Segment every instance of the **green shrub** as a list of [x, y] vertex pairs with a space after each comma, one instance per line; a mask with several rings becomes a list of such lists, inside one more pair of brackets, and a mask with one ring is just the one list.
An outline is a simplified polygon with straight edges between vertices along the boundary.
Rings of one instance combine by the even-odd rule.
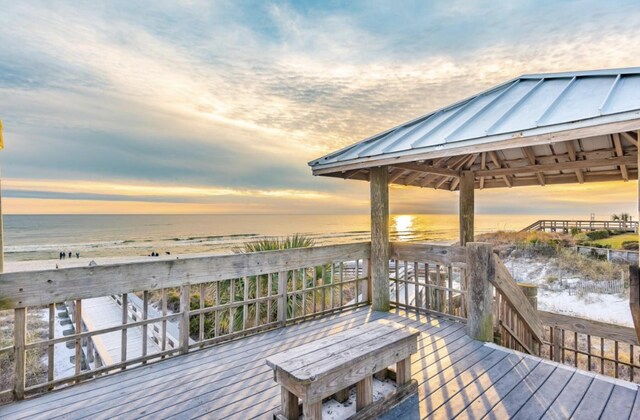
[[621, 245], [624, 250], [639, 250], [639, 241], [623, 241]]
[[570, 230], [570, 234], [573, 236], [575, 236], [581, 233], [581, 231], [580, 229], [576, 227], [572, 227]]
[[591, 240], [596, 240], [608, 238], [610, 235], [608, 230], [595, 230], [597, 231], [593, 231], [586, 233], [586, 236]]
[[556, 276], [551, 275], [546, 277], [546, 282], [550, 285], [554, 284], [558, 281], [558, 277]]

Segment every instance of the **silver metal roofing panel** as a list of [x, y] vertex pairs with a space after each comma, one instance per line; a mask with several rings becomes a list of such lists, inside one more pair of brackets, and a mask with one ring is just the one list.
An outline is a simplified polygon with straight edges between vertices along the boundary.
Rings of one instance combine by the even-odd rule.
[[597, 125], [605, 123], [640, 119], [640, 68], [629, 68], [561, 73], [524, 75], [444, 108], [418, 118], [309, 163], [313, 168], [334, 167], [364, 161], [374, 164], [377, 159], [417, 154], [424, 151], [455, 149], [460, 141], [468, 145], [508, 139], [516, 135], [522, 137]]

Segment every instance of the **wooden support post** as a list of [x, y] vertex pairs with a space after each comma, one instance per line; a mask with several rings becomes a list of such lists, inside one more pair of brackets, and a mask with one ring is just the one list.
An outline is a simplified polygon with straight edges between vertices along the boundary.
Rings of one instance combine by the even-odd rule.
[[396, 382], [397, 386], [405, 384], [411, 381], [411, 357], [407, 357], [407, 358], [396, 363]]
[[371, 275], [372, 297], [372, 306], [375, 311], [386, 311], [390, 310], [389, 281], [389, 211], [388, 170], [386, 167], [370, 168], [371, 231], [371, 262], [369, 270]]
[[[74, 312], [75, 334], [81, 334], [83, 331], [82, 324], [82, 300], [79, 299], [75, 301]], [[75, 374], [76, 376], [80, 375], [82, 368], [82, 357], [83, 353], [82, 348], [82, 339], [78, 337], [75, 341]], [[76, 379], [76, 383], [80, 383], [80, 379]]]
[[[128, 329], [123, 327], [121, 334], [121, 362], [127, 361], [127, 351], [128, 337], [127, 339]], [[122, 325], [126, 325], [128, 322], [128, 294], [123, 292], [122, 296]], [[124, 366], [120, 369], [126, 370], [126, 366]]]
[[27, 308], [16, 308], [14, 311], [14, 343], [15, 377], [14, 390], [15, 398], [19, 400], [24, 399], [24, 393], [26, 381], [26, 352], [27, 318]]
[[279, 324], [283, 327], [286, 323], [287, 307], [287, 272], [283, 271], [278, 273], [278, 294], [277, 315]]
[[286, 419], [291, 420], [298, 420], [300, 415], [299, 410], [299, 400], [297, 396], [286, 389], [285, 387], [281, 387], [281, 406], [282, 414]]
[[469, 242], [474, 242], [474, 173], [469, 171], [463, 171], [460, 178], [459, 201], [460, 246], [464, 246]]
[[184, 354], [188, 353], [189, 349], [190, 327], [190, 285], [189, 284], [185, 285], [182, 285], [180, 291], [180, 310], [182, 313], [180, 331], [180, 351]]
[[334, 398], [337, 402], [342, 403], [346, 402], [348, 400], [349, 394], [349, 390], [350, 389], [346, 388], [340, 391], [339, 391], [334, 394]]
[[359, 411], [373, 402], [373, 376], [369, 376], [356, 383], [356, 411]]
[[640, 282], [639, 269], [637, 265], [630, 265], [629, 268], [630, 272], [629, 283], [629, 303], [633, 321], [637, 337], [640, 342]]
[[[47, 378], [50, 382], [54, 380], [55, 358], [54, 345], [50, 344], [47, 348], [47, 358], [48, 362], [47, 367]], [[48, 336], [49, 340], [53, 340], [55, 337], [55, 329], [56, 307], [54, 303], [49, 305]], [[52, 390], [54, 388], [49, 386], [48, 390]]]
[[466, 244], [467, 258], [466, 257], [467, 265], [466, 271], [467, 279], [467, 306], [468, 310], [467, 323], [467, 333], [471, 338], [482, 341], [489, 342], [493, 341], [493, 288], [491, 284], [495, 275], [495, 270], [491, 244], [471, 242]]
[[562, 342], [562, 334], [561, 330], [557, 327], [553, 327], [553, 337], [552, 341], [553, 345], [553, 360], [557, 362], [561, 362], [561, 355], [563, 351], [561, 347], [565, 345]]

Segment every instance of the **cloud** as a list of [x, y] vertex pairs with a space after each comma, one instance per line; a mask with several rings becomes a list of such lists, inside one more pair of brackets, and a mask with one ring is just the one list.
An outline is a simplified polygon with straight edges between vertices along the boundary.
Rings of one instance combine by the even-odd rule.
[[[401, 7], [395, 2], [304, 3], [294, 2], [138, 2], [82, 3], [14, 2], [3, 6], [0, 22], [0, 115], [5, 123], [6, 150], [2, 152], [4, 176], [10, 179], [43, 179], [66, 183], [85, 181], [169, 187], [179, 185], [253, 191], [304, 191], [341, 197], [331, 207], [351, 211], [349, 197], [366, 197], [366, 184], [311, 177], [306, 161], [475, 93], [521, 73], [638, 65], [640, 35], [629, 22], [640, 17], [640, 9], [634, 1], [607, 2], [501, 2], [405, 2]], [[427, 190], [410, 190], [398, 195], [398, 209], [427, 209], [420, 201], [427, 193], [436, 213], [455, 210], [455, 199]], [[550, 207], [571, 205], [558, 196]]]

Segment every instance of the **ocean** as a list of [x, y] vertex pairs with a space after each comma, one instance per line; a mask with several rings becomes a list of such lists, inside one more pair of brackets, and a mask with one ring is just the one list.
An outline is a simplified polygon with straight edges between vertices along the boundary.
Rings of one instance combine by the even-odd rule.
[[[4, 219], [5, 233], [5, 257], [7, 261], [23, 261], [57, 259], [60, 252], [80, 253], [81, 257], [94, 258], [98, 257], [145, 256], [152, 252], [178, 254], [203, 253], [217, 254], [228, 253], [235, 247], [259, 238], [300, 234], [308, 235], [319, 245], [365, 241], [369, 239], [369, 215], [46, 215], [6, 215]], [[458, 215], [393, 215], [389, 226], [393, 240], [447, 242], [456, 241], [458, 234]], [[542, 217], [514, 215], [477, 215], [475, 232], [479, 233], [497, 230], [515, 230], [520, 229]]]

